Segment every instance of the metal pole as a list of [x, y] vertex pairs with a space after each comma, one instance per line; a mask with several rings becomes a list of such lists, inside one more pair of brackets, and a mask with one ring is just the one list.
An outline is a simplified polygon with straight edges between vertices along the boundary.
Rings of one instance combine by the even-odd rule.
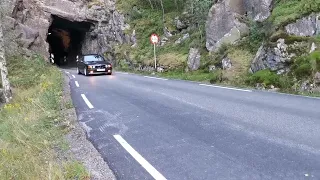
[[154, 61], [155, 65], [154, 63], [155, 67], [155, 71], [157, 71], [157, 64], [156, 60], [157, 62], [156, 57], [156, 44], [154, 42]]

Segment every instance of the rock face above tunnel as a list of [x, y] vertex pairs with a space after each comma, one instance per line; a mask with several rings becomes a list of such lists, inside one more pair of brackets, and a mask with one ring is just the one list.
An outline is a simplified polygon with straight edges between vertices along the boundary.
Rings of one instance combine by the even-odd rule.
[[102, 54], [111, 51], [112, 44], [118, 42], [123, 42], [124, 38], [123, 30], [127, 27], [124, 22], [124, 17], [115, 10], [115, 0], [98, 0], [90, 2], [82, 0], [8, 0], [2, 0], [2, 6], [5, 10], [4, 25], [5, 42], [7, 53], [10, 55], [16, 54], [29, 55], [36, 53], [48, 58], [49, 45], [46, 41], [48, 30], [52, 21], [52, 15], [71, 21], [84, 22], [88, 22], [92, 23], [92, 26], [85, 38], [83, 44], [82, 53], [100, 53]]

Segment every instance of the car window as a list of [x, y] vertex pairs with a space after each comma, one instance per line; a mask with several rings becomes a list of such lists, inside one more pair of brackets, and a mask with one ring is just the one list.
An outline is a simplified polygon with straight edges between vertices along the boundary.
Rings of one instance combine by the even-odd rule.
[[103, 57], [98, 55], [91, 55], [87, 56], [84, 56], [84, 60], [85, 62], [100, 61], [105, 61]]

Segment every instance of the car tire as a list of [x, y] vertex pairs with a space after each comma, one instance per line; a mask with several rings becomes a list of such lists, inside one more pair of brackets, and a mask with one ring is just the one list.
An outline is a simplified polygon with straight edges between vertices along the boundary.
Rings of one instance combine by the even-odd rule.
[[88, 76], [87, 71], [86, 67], [85, 69], [84, 67], [84, 75], [87, 76]]

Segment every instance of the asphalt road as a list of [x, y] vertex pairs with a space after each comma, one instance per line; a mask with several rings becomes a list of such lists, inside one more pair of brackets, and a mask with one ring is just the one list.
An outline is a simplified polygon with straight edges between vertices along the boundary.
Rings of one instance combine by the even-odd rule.
[[233, 179], [286, 179], [290, 180], [299, 179], [320, 179], [320, 99], [251, 90], [202, 85], [198, 83], [176, 80], [158, 79], [142, 76], [117, 72], [111, 76], [97, 76], [87, 77], [76, 74], [75, 70], [65, 70], [71, 79], [72, 96], [79, 120], [88, 133], [88, 137], [104, 158], [118, 179], [124, 180], [163, 179], [173, 180], [188, 179], [228, 180]]

